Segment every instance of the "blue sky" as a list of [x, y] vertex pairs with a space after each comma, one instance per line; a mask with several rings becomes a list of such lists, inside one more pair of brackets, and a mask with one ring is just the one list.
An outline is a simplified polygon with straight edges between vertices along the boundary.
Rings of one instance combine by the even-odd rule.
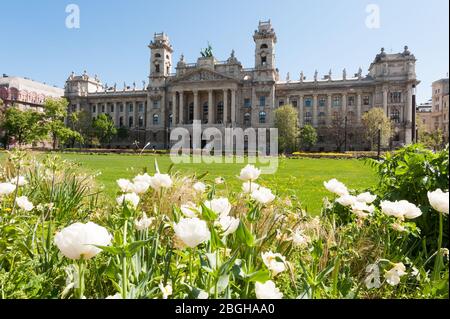
[[[0, 0], [0, 73], [29, 77], [33, 79], [62, 87], [70, 72], [98, 74], [102, 81], [111, 85], [116, 81], [121, 88], [124, 81], [131, 84], [135, 80], [140, 86], [143, 79], [147, 80], [149, 65], [149, 51], [147, 47], [154, 33], [164, 31], [169, 35], [174, 49], [174, 65], [182, 52], [188, 62], [195, 62], [201, 49], [205, 47], [208, 41], [212, 44], [214, 54], [220, 61], [228, 58], [233, 48], [244, 67], [252, 67], [254, 63], [254, 45], [252, 37], [259, 20], [271, 19], [278, 37], [276, 52], [277, 65], [283, 79], [289, 71], [292, 79], [298, 79], [301, 69], [310, 80], [316, 68], [321, 75], [328, 73], [330, 68], [340, 75], [344, 67], [352, 75], [361, 66], [365, 72], [381, 47], [385, 47], [387, 52], [401, 52], [406, 43], [418, 60], [416, 70], [419, 78], [422, 82], [418, 89], [418, 102], [426, 101], [431, 95], [431, 82], [446, 76], [449, 69], [449, 0], [443, 0], [344, 0], [340, 1], [324, 0], [208, 0], [165, 0], [156, 1], [132, 0], [126, 1], [108, 0], [41, 0], [37, 1], [21, 0]], [[69, 29], [65, 28], [66, 6], [72, 2], [80, 7], [80, 29]], [[366, 27], [366, 6], [373, 3], [380, 6], [380, 29], [370, 29]]]

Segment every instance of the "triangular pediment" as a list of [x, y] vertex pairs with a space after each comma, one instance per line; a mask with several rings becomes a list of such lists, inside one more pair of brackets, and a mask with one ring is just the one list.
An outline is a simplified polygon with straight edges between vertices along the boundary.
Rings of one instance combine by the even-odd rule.
[[175, 78], [172, 82], [187, 82], [220, 81], [237, 81], [236, 79], [208, 69], [202, 69], [197, 69], [189, 72], [179, 77]]

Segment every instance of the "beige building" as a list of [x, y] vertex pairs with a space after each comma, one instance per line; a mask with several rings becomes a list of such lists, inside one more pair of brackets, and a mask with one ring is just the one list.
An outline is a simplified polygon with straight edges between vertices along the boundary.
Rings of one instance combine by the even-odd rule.
[[[432, 101], [430, 98], [430, 100], [417, 106], [417, 120], [421, 122], [416, 124], [419, 126], [417, 127], [421, 127], [423, 131], [422, 133], [426, 132], [430, 132], [434, 131], [434, 126], [432, 108]], [[420, 140], [420, 135], [419, 138]]]
[[301, 71], [299, 77], [281, 80], [276, 64], [276, 52], [277, 36], [269, 20], [259, 24], [253, 35], [255, 50], [253, 68], [244, 68], [233, 52], [225, 61], [219, 61], [213, 56], [200, 57], [195, 63], [187, 63], [182, 54], [177, 64], [172, 63], [174, 50], [167, 35], [163, 33], [155, 34], [149, 46], [150, 54], [149, 84], [118, 87], [103, 85], [97, 77], [89, 77], [86, 73], [80, 76], [72, 74], [66, 82], [65, 95], [70, 101], [70, 111], [85, 109], [94, 117], [104, 113], [109, 114], [117, 126], [127, 128], [130, 132], [130, 139], [126, 141], [114, 141], [116, 145], [129, 145], [134, 140], [138, 140], [142, 146], [149, 142], [157, 148], [169, 147], [169, 133], [175, 126], [192, 129], [193, 120], [200, 120], [204, 127], [216, 127], [223, 130], [227, 127], [273, 127], [275, 109], [284, 104], [291, 104], [298, 109], [300, 126], [310, 124], [317, 129], [319, 137], [316, 150], [349, 149], [367, 149], [361, 133], [361, 116], [369, 109], [380, 106], [391, 119], [396, 129], [391, 146], [396, 147], [412, 142], [413, 95], [417, 84], [415, 69], [415, 59], [406, 46], [402, 53], [388, 54], [382, 48], [371, 64], [366, 75], [361, 69], [352, 74], [344, 70], [335, 75], [331, 71], [322, 78], [317, 72], [309, 79]]
[[432, 87], [432, 119], [434, 130], [441, 129], [443, 133], [445, 142], [449, 142], [449, 80], [450, 79], [446, 78], [433, 82]]

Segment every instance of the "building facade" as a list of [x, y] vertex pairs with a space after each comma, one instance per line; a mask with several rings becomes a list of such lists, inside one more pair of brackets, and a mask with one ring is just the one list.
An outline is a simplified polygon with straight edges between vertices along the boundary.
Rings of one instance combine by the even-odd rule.
[[442, 129], [445, 143], [449, 141], [449, 78], [445, 78], [433, 82], [432, 87], [432, 119], [434, 130]]
[[182, 54], [177, 64], [173, 64], [173, 48], [166, 33], [155, 34], [149, 46], [150, 56], [149, 83], [138, 88], [136, 84], [119, 88], [115, 85], [111, 87], [102, 84], [97, 77], [89, 77], [86, 73], [80, 76], [70, 75], [65, 86], [65, 96], [70, 100], [70, 111], [85, 110], [94, 117], [104, 113], [110, 115], [117, 126], [128, 129], [131, 137], [126, 141], [115, 140], [116, 145], [130, 145], [130, 141], [137, 140], [142, 145], [150, 143], [157, 148], [169, 147], [169, 134], [174, 127], [184, 127], [191, 130], [193, 121], [200, 120], [203, 127], [215, 127], [223, 131], [226, 127], [254, 128], [268, 128], [274, 126], [274, 110], [285, 104], [291, 104], [298, 110], [300, 127], [309, 124], [317, 129], [319, 138], [315, 150], [330, 150], [343, 149], [345, 144], [348, 149], [367, 149], [361, 133], [361, 116], [369, 109], [380, 106], [391, 119], [396, 129], [392, 142], [393, 148], [410, 143], [412, 139], [413, 94], [418, 83], [415, 71], [415, 59], [406, 46], [402, 53], [388, 54], [382, 49], [371, 64], [368, 73], [364, 75], [360, 69], [350, 76], [345, 69], [337, 77], [331, 72], [320, 78], [317, 71], [311, 79], [307, 79], [301, 71], [299, 79], [290, 79], [289, 75], [281, 81], [275, 58], [277, 36], [269, 20], [259, 23], [253, 35], [255, 45], [254, 64], [253, 68], [244, 68], [233, 52], [226, 61], [218, 61], [212, 56], [204, 55], [194, 63], [187, 63]]
[[[428, 132], [429, 133], [435, 130], [434, 127], [432, 108], [432, 101], [430, 98], [430, 100], [417, 106], [417, 120], [421, 122], [417, 124], [420, 126], [424, 132]], [[419, 139], [420, 141], [420, 137], [419, 135]]]
[[3, 102], [5, 107], [14, 105], [22, 109], [32, 108], [38, 111], [42, 111], [42, 107], [46, 98], [60, 98], [64, 96], [64, 90], [60, 88], [26, 78], [18, 77], [11, 77], [4, 74], [0, 79], [0, 98]]

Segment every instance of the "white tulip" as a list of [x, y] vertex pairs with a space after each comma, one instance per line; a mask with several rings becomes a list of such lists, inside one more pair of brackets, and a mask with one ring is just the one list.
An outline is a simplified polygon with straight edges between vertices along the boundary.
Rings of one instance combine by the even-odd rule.
[[204, 242], [209, 240], [211, 235], [206, 222], [197, 218], [188, 218], [182, 219], [178, 223], [173, 226], [177, 238], [181, 240], [187, 247], [193, 248], [199, 245]]
[[161, 284], [160, 282], [159, 286], [159, 290], [160, 289], [163, 295], [163, 299], [168, 299], [168, 296], [172, 295], [173, 291], [172, 286], [169, 284], [168, 283], [165, 287], [162, 282]]
[[262, 258], [264, 263], [267, 267], [272, 273], [273, 277], [280, 273], [286, 270], [285, 259], [285, 257], [278, 253], [274, 253], [270, 251], [269, 252], [263, 253], [262, 254]]
[[336, 199], [336, 203], [337, 202], [341, 205], [346, 207], [351, 206], [356, 203], [357, 199], [355, 198], [357, 197], [347, 194]]
[[222, 198], [213, 199], [210, 201], [205, 201], [204, 204], [206, 207], [210, 209], [221, 217], [226, 216], [228, 216], [232, 208], [231, 204], [227, 198], [222, 197]]
[[123, 193], [135, 192], [134, 191], [134, 186], [132, 182], [130, 180], [126, 179], [118, 179], [116, 182]]
[[12, 178], [11, 177], [10, 183], [15, 185], [20, 186], [18, 187], [24, 186], [28, 184], [28, 182], [24, 176], [20, 176]]
[[370, 214], [373, 214], [375, 207], [372, 205], [367, 205], [366, 203], [357, 201], [351, 206], [352, 212], [360, 216], [366, 216]]
[[90, 259], [102, 251], [95, 246], [110, 246], [112, 237], [105, 228], [91, 222], [86, 223], [88, 224], [78, 223], [73, 224], [55, 234], [54, 242], [64, 256], [70, 259], [76, 260], [81, 258], [86, 259]]
[[204, 193], [206, 190], [206, 186], [205, 184], [201, 182], [198, 182], [194, 184], [193, 187], [194, 190], [199, 193]]
[[254, 181], [258, 179], [261, 173], [261, 170], [250, 164], [241, 170], [239, 178], [244, 181]]
[[392, 286], [395, 286], [399, 284], [402, 276], [406, 275], [406, 268], [403, 263], [396, 263], [393, 268], [385, 273], [385, 278], [387, 283]]
[[209, 294], [206, 292], [202, 290], [201, 290], [197, 296], [197, 299], [207, 299], [209, 298]]
[[240, 220], [236, 218], [229, 216], [222, 216], [224, 217], [220, 217], [216, 223], [216, 224], [220, 226], [223, 232], [224, 230], [223, 236], [226, 236], [235, 232], [239, 226], [240, 222]]
[[277, 287], [276, 287], [274, 282], [269, 280], [265, 283], [256, 282], [255, 285], [255, 292], [257, 299], [282, 299], [283, 295]]
[[151, 225], [154, 219], [155, 218], [148, 218], [146, 214], [144, 212], [143, 215], [141, 219], [137, 220], [135, 220], [135, 227], [138, 231], [142, 231], [149, 228]]
[[122, 295], [119, 293], [114, 294], [116, 295], [112, 295], [105, 298], [106, 299], [122, 299]]
[[224, 178], [220, 177], [216, 177], [218, 178], [215, 178], [215, 184], [219, 185], [224, 183], [225, 182]]
[[142, 194], [146, 193], [150, 186], [151, 185], [145, 182], [139, 181], [137, 181], [132, 184], [132, 188], [136, 194]]
[[242, 183], [242, 189], [243, 193], [248, 194], [252, 193], [255, 189], [256, 190], [260, 188], [260, 185], [256, 183], [249, 181]]
[[393, 216], [401, 220], [405, 219], [414, 219], [422, 215], [421, 211], [418, 207], [411, 203], [405, 200], [392, 202], [388, 201], [382, 201], [380, 204], [383, 213], [389, 216]]
[[253, 191], [252, 192], [251, 196], [254, 200], [263, 205], [268, 204], [274, 200], [275, 199], [275, 195], [272, 193], [270, 189], [263, 187], [259, 187], [259, 188]]
[[134, 177], [133, 182], [135, 183], [139, 182], [148, 184], [149, 186], [151, 183], [151, 176], [150, 176], [146, 173], [142, 175], [136, 175], [138, 176]]
[[34, 207], [33, 203], [30, 202], [26, 196], [16, 197], [16, 202], [17, 206], [24, 210], [25, 211], [30, 211], [34, 209]]
[[150, 180], [150, 186], [155, 190], [159, 190], [162, 188], [169, 188], [171, 187], [173, 183], [171, 178], [168, 174], [164, 174], [156, 173]]
[[377, 288], [381, 288], [380, 272], [379, 268], [377, 264], [371, 264], [366, 267], [366, 271], [367, 275], [364, 281], [367, 288], [368, 289]]
[[201, 209], [201, 208], [197, 206], [193, 203], [192, 202], [188, 202], [188, 203], [181, 205], [180, 209], [181, 211], [186, 217], [191, 218], [197, 217], [198, 214]]
[[433, 208], [437, 211], [444, 214], [449, 214], [449, 194], [448, 192], [444, 192], [440, 189], [438, 189], [432, 192], [428, 192], [427, 195], [430, 203]]
[[376, 200], [377, 196], [375, 195], [373, 195], [369, 192], [364, 192], [366, 193], [359, 194], [356, 198], [357, 201], [362, 202], [367, 204], [371, 204], [372, 203]]
[[140, 199], [138, 195], [134, 193], [130, 193], [122, 195], [118, 197], [117, 196], [116, 202], [117, 200], [118, 205], [124, 205], [125, 203], [135, 209], [138, 206]]
[[292, 241], [295, 247], [303, 247], [307, 246], [310, 241], [310, 239], [308, 236], [304, 235], [302, 231], [300, 230], [298, 230], [294, 232], [292, 236]]
[[11, 183], [0, 183], [0, 196], [7, 195], [9, 195], [15, 191], [16, 187], [17, 186]]
[[349, 193], [347, 188], [344, 184], [340, 182], [337, 179], [333, 179], [327, 182], [324, 182], [324, 185], [327, 190], [339, 196], [343, 196], [348, 194]]

